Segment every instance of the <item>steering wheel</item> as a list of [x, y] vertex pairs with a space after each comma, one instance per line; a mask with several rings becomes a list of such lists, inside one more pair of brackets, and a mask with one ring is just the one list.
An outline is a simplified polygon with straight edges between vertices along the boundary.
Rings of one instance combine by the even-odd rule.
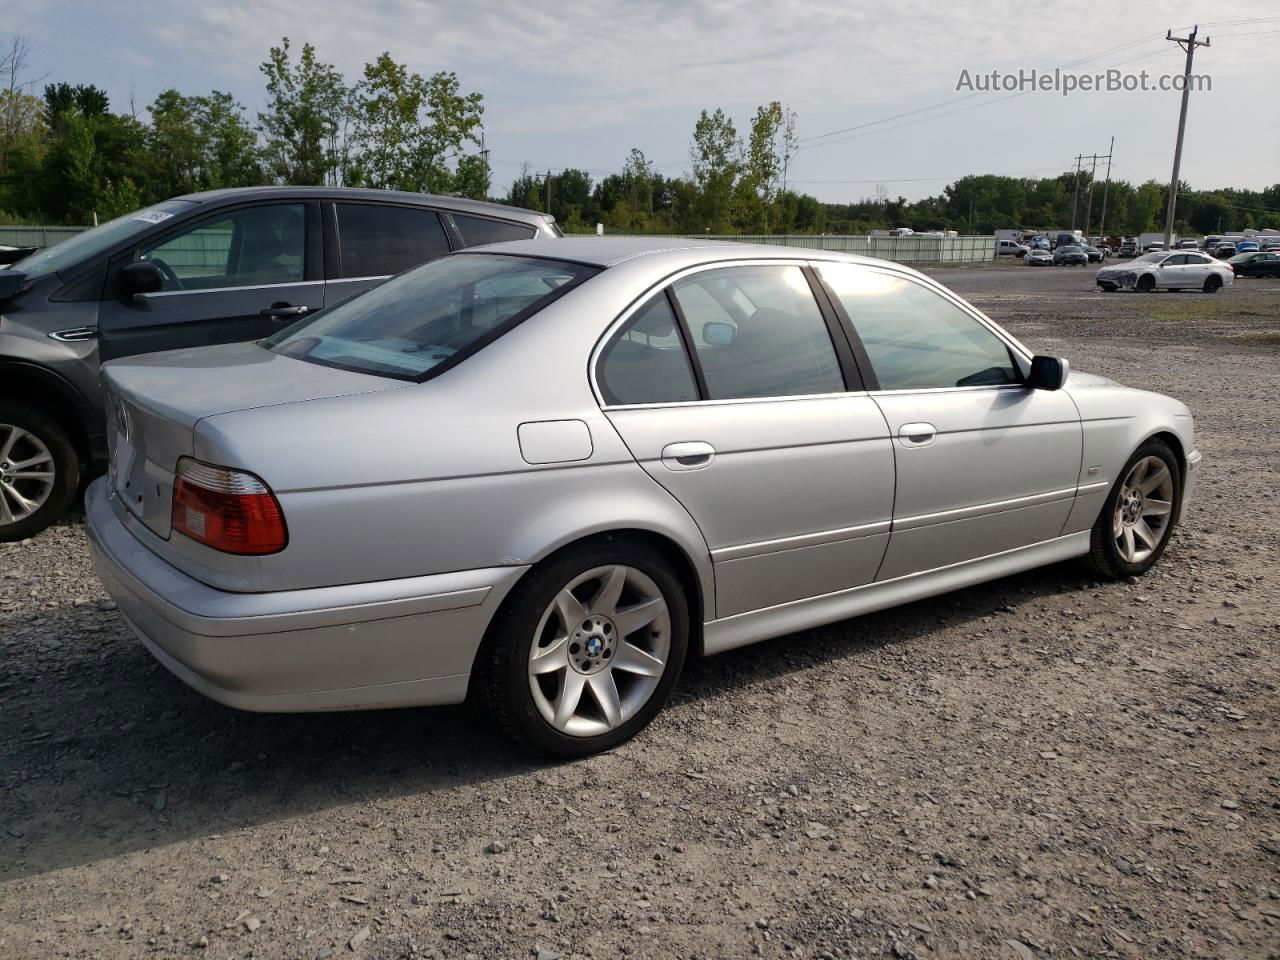
[[184, 285], [174, 270], [164, 260], [157, 258], [150, 258], [148, 261], [156, 266], [161, 272], [166, 280], [170, 281], [176, 289], [184, 289]]

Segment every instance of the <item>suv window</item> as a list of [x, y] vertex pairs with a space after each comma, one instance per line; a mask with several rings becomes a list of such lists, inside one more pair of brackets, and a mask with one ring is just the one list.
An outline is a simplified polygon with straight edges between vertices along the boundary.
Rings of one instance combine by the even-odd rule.
[[336, 203], [341, 266], [339, 276], [343, 278], [362, 278], [392, 275], [450, 252], [446, 235], [437, 212], [425, 208], [359, 203]]
[[770, 266], [760, 265], [712, 269], [677, 281], [672, 287], [685, 319], [707, 385], [708, 399], [728, 399], [832, 393], [845, 391], [842, 372], [824, 319], [800, 266]]
[[536, 235], [535, 228], [484, 218], [453, 213], [452, 217], [467, 247], [478, 245], [513, 240], [530, 239]]
[[958, 306], [914, 280], [851, 264], [823, 264], [818, 270], [842, 305], [863, 344], [882, 390], [927, 389], [1013, 384], [1022, 382], [1005, 342]]
[[306, 239], [305, 209], [303, 204], [270, 204], [244, 208], [212, 216], [158, 242], [140, 248], [138, 258], [156, 263], [163, 274], [162, 290], [196, 290], [257, 285], [297, 283], [304, 280]]
[[267, 349], [306, 361], [359, 372], [420, 382], [457, 364], [598, 271], [591, 267], [549, 259], [458, 254], [435, 260], [293, 326], [262, 342]]
[[641, 307], [613, 337], [603, 351], [597, 370], [600, 389], [606, 402], [612, 404], [659, 403], [698, 400], [698, 392], [684, 343], [666, 294], [662, 291]]

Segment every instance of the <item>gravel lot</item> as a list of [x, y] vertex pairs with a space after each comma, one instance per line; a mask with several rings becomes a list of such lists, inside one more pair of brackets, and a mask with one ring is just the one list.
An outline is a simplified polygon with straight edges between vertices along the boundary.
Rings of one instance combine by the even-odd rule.
[[94, 579], [79, 518], [0, 553], [0, 957], [740, 957], [1280, 957], [1280, 751], [1277, 572], [1280, 555], [1280, 282], [1244, 281], [1218, 295], [1095, 293], [1089, 271], [1001, 266], [934, 271], [1040, 352], [1066, 354], [1075, 366], [1183, 398], [1194, 410], [1206, 465], [1199, 493], [1160, 566], [1138, 583], [1100, 583], [1077, 565], [1061, 565], [699, 662], [686, 671], [673, 704], [641, 738], [608, 755], [563, 766], [534, 763], [499, 740], [466, 708], [345, 715], [265, 716], [237, 713], [200, 698], [160, 668], [134, 639]]

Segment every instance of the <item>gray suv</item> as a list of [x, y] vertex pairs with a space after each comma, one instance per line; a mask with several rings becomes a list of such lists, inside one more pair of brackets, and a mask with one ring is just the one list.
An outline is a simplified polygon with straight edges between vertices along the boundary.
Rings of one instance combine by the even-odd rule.
[[266, 187], [212, 191], [175, 198], [116, 219], [0, 269], [0, 542], [28, 538], [61, 517], [73, 501], [83, 472], [94, 471], [106, 461], [106, 421], [99, 381], [99, 364], [118, 357], [266, 337], [287, 324], [367, 289], [389, 276], [457, 249], [499, 241], [562, 236], [551, 215], [501, 205], [430, 195], [344, 188]]

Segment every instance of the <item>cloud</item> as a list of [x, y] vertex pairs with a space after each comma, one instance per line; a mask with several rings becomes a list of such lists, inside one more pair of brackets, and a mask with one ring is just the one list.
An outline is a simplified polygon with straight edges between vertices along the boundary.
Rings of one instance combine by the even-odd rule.
[[[1036, 0], [1012, 7], [916, 0], [770, 0], [481, 0], [469, 3], [417, 0], [227, 0], [206, 4], [151, 0], [147, 18], [136, 18], [134, 0], [49, 0], [37, 18], [55, 34], [75, 33], [78, 6], [128, 27], [128, 37], [114, 37], [145, 100], [164, 86], [192, 87], [182, 69], [234, 94], [254, 112], [263, 96], [258, 66], [282, 36], [314, 44], [321, 59], [334, 64], [354, 83], [366, 63], [385, 50], [420, 74], [456, 70], [465, 89], [484, 93], [488, 136], [512, 154], [586, 166], [609, 162], [632, 142], [660, 161], [684, 156], [696, 112], [722, 106], [743, 125], [757, 105], [779, 99], [798, 111], [802, 138], [956, 98], [955, 84], [961, 70], [1047, 68], [1121, 47], [1080, 67], [1090, 70], [1139, 58], [1131, 67], [1178, 71], [1181, 60], [1163, 33], [1211, 16], [1221, 22], [1280, 15], [1273, 0], [1243, 0], [1209, 9], [1191, 0], [1078, 0], [1068, 5]], [[933, 120], [811, 151], [801, 164], [807, 176], [913, 175], [917, 160], [931, 176], [941, 156], [953, 163], [1005, 163], [1006, 146], [1031, 139], [1046, 156], [1008, 158], [1009, 169], [1042, 166], [1106, 143], [1108, 135], [1134, 133], [1134, 113], [1177, 112], [1166, 100], [1120, 95], [1064, 100], [1038, 94]], [[1229, 36], [1197, 56], [1197, 69], [1213, 73], [1213, 93], [1197, 99], [1192, 121], [1220, 132], [1223, 118], [1237, 117], [1236, 148], [1276, 149], [1274, 128], [1244, 123], [1248, 100], [1259, 92], [1257, 77], [1274, 74], [1279, 46], [1244, 24], [1208, 28]], [[1147, 176], [1165, 165], [1167, 122], [1159, 143], [1126, 144], [1130, 163], [1141, 153]]]

